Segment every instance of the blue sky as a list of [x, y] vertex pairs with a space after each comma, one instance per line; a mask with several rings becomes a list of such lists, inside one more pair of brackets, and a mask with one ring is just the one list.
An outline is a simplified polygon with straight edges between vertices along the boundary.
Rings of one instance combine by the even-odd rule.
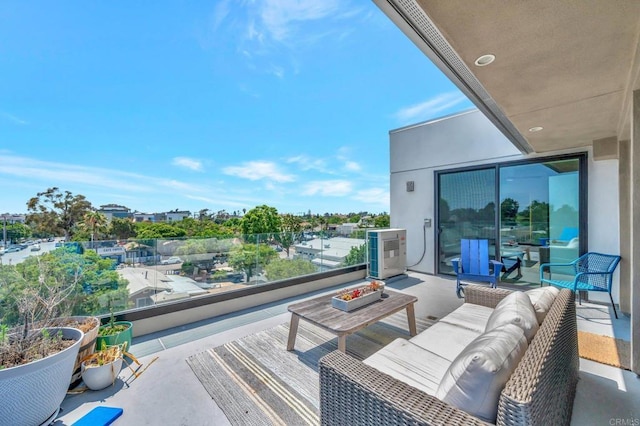
[[276, 207], [280, 213], [389, 212], [389, 130], [471, 108], [471, 104], [371, 1], [334, 0], [188, 1], [136, 2], [90, 1], [23, 2], [10, 0], [0, 6], [0, 212], [25, 213], [28, 199], [52, 186], [84, 196], [96, 207], [113, 202], [141, 212], [208, 209], [233, 211], [265, 204]]

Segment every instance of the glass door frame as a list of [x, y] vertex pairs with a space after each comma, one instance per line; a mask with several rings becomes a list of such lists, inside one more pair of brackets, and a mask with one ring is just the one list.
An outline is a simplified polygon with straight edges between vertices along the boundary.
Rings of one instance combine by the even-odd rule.
[[[440, 192], [441, 176], [454, 173], [482, 170], [494, 170], [495, 174], [494, 202], [496, 207], [494, 225], [496, 242], [500, 242], [500, 168], [522, 165], [543, 163], [562, 160], [578, 159], [578, 200], [579, 214], [578, 218], [579, 246], [579, 255], [583, 254], [587, 251], [588, 243], [588, 152], [582, 152], [576, 153], [541, 157], [496, 163], [488, 163], [471, 166], [434, 171], [434, 222], [435, 226], [434, 245], [434, 270], [437, 275], [451, 276], [450, 273], [442, 272], [440, 266], [440, 235], [441, 231], [440, 216]], [[495, 244], [494, 253], [490, 253], [495, 259], [499, 258], [500, 245]]]

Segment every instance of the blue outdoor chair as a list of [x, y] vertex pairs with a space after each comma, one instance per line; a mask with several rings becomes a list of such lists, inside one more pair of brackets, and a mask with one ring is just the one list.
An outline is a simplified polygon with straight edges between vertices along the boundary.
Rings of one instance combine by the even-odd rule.
[[461, 239], [461, 254], [460, 258], [456, 258], [451, 261], [457, 277], [456, 295], [460, 298], [464, 296], [461, 280], [464, 280], [490, 283], [491, 287], [495, 288], [500, 278], [500, 273], [503, 267], [503, 263], [489, 259], [488, 240]]
[[[621, 258], [621, 256], [589, 252], [569, 263], [546, 263], [540, 265], [540, 280], [541, 284], [546, 283], [557, 287], [570, 289], [577, 293], [579, 298], [579, 303], [581, 303], [581, 297], [579, 291], [589, 291], [608, 292], [616, 318], [618, 318], [616, 309], [611, 294], [612, 280], [613, 274]], [[554, 268], [566, 277], [573, 276], [572, 280], [551, 279], [552, 268]], [[546, 268], [549, 273], [549, 278], [544, 278], [544, 272]]]

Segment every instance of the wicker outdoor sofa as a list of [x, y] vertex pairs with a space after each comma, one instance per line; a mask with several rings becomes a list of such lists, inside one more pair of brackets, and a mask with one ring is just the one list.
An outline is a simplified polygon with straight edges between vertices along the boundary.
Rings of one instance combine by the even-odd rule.
[[[503, 389], [499, 395], [496, 425], [566, 425], [570, 423], [578, 376], [577, 328], [574, 295], [572, 291], [563, 288], [550, 304], [550, 308]], [[490, 424], [465, 412], [341, 352], [334, 351], [321, 359], [319, 366], [320, 374], [321, 424], [326, 425], [471, 425]], [[494, 309], [499, 301], [511, 293], [509, 290], [470, 285], [465, 288], [465, 302]]]

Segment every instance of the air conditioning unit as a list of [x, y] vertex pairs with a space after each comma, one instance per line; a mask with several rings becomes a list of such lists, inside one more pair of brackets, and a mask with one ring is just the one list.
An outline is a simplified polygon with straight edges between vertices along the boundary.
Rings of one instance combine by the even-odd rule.
[[406, 229], [386, 229], [384, 230], [371, 230], [367, 231], [368, 254], [368, 276], [375, 279], [384, 279], [394, 276], [406, 273]]

